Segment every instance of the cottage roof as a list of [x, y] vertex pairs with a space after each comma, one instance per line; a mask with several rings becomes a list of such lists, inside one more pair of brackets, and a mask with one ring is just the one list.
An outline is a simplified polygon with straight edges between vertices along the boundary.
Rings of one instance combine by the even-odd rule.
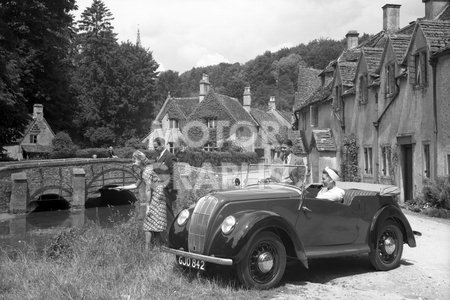
[[220, 94], [213, 92], [215, 91], [210, 91], [207, 96], [208, 97], [215, 97], [225, 108], [230, 114], [235, 121], [245, 121], [249, 122], [254, 125], [257, 125], [253, 118], [250, 115], [243, 107], [241, 103], [235, 98]]
[[402, 63], [404, 57], [406, 53], [409, 43], [411, 39], [411, 35], [405, 34], [398, 34], [390, 37], [390, 39], [393, 49], [396, 58], [398, 63]]
[[25, 145], [21, 145], [21, 147], [25, 152], [30, 153], [50, 153], [52, 150], [53, 149], [49, 146], [42, 145], [36, 144], [23, 144]]
[[321, 103], [326, 101], [329, 100], [329, 96], [331, 95], [333, 82], [329, 82], [325, 87], [320, 87], [303, 103], [297, 108], [293, 111], [295, 112], [300, 110], [310, 105]]
[[353, 80], [355, 76], [357, 66], [357, 62], [355, 61], [356, 62], [350, 61], [352, 62], [342, 62], [338, 63], [338, 67], [341, 77], [342, 84], [346, 86], [351, 87], [353, 86]]
[[162, 107], [155, 120], [160, 121], [163, 119], [166, 114], [171, 118], [180, 119], [186, 119], [192, 112], [199, 103], [199, 97], [181, 97], [183, 98], [168, 97]]
[[437, 17], [438, 20], [450, 20], [450, 4], [447, 4], [447, 5], [444, 9]]
[[363, 47], [362, 50], [364, 56], [366, 61], [369, 73], [376, 73], [377, 68], [380, 63], [383, 52], [383, 48]]
[[313, 139], [312, 143], [314, 143], [316, 148], [319, 152], [324, 151], [336, 151], [337, 149], [336, 145], [331, 129], [327, 128], [328, 129], [322, 129], [312, 130]]
[[298, 81], [298, 86], [294, 106], [294, 110], [302, 105], [302, 103], [306, 101], [315, 91], [319, 87], [321, 83], [320, 78], [318, 77], [321, 72], [319, 70], [311, 68], [303, 68], [302, 66], [299, 70]]
[[438, 51], [442, 48], [446, 46], [450, 41], [450, 21], [430, 20], [419, 20], [419, 25], [423, 32], [427, 40], [428, 46], [429, 44], [431, 55]]

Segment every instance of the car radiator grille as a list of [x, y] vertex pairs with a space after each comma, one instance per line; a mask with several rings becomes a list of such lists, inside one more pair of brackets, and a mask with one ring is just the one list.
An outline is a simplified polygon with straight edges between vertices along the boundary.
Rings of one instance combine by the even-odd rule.
[[189, 230], [188, 241], [189, 251], [192, 252], [202, 254], [204, 250], [206, 234], [207, 232], [209, 222], [211, 218], [211, 215], [216, 205], [217, 205], [218, 199], [213, 196], [208, 195], [200, 199], [196, 205], [194, 209], [193, 214], [191, 218]]

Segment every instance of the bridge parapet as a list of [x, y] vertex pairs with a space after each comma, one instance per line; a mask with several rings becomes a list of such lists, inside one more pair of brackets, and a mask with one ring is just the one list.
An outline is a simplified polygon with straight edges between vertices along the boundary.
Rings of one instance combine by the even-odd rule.
[[[137, 171], [132, 168], [130, 159], [109, 158], [105, 159], [66, 159], [31, 161], [23, 162], [0, 166], [0, 212], [22, 212], [24, 208], [32, 201], [38, 200], [40, 196], [48, 194], [55, 194], [63, 198], [75, 207], [84, 206], [84, 201], [88, 198], [99, 196], [98, 191], [101, 188], [108, 185], [124, 185], [136, 182], [139, 175]], [[19, 195], [13, 181], [18, 178], [26, 178], [26, 192]], [[133, 191], [139, 200], [139, 191]], [[81, 190], [84, 182], [84, 199]], [[13, 207], [9, 206], [13, 203]]]

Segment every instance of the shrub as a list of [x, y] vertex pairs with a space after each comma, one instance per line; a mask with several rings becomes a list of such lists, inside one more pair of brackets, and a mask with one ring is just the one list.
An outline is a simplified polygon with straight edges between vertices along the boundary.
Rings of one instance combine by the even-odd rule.
[[426, 214], [435, 216], [442, 215], [442, 212], [437, 212], [442, 209], [449, 210], [450, 208], [450, 176], [445, 177], [438, 177], [436, 181], [427, 180], [423, 186], [421, 194], [413, 200], [408, 202], [408, 205], [414, 209], [426, 210]]
[[77, 149], [70, 136], [65, 132], [58, 132], [52, 141], [52, 146], [53, 150], [50, 155], [50, 158], [67, 158], [74, 157]]

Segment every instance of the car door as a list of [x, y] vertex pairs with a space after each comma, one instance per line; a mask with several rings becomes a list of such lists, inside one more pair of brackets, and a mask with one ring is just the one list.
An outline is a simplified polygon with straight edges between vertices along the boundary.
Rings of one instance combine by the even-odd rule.
[[305, 248], [314, 247], [340, 245], [350, 244], [356, 240], [358, 235], [358, 217], [355, 211], [349, 206], [336, 202], [322, 199], [318, 199], [309, 197], [305, 197], [300, 206], [296, 223], [296, 231], [302, 241]]

